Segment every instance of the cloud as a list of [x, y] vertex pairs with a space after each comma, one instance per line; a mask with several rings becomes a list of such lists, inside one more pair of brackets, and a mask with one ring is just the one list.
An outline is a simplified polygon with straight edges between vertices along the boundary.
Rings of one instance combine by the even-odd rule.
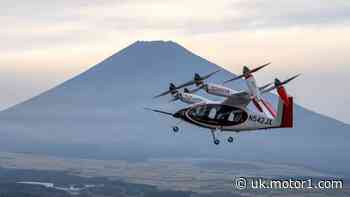
[[314, 25], [335, 24], [350, 23], [350, 4], [348, 1], [334, 0], [336, 1], [324, 0], [315, 1], [305, 0], [295, 0], [291, 1], [287, 0], [281, 1], [273, 1], [253, 0], [251, 1], [242, 1], [233, 3], [231, 8], [242, 10], [242, 13], [246, 13], [246, 17], [250, 19], [250, 25], [254, 27], [282, 27], [291, 26]]
[[87, 28], [94, 28], [95, 31], [112, 30], [125, 31], [155, 29], [160, 30], [173, 30], [182, 33], [202, 33], [219, 31], [246, 30], [262, 28], [279, 28], [289, 26], [314, 25], [326, 25], [349, 23], [350, 19], [350, 4], [348, 1], [334, 0], [321, 0], [317, 1], [305, 0], [285, 0], [281, 1], [267, 0], [253, 0], [245, 1], [241, 0], [201, 1], [197, 0], [187, 1], [182, 0], [176, 1], [157, 0], [145, 1], [130, 0], [118, 1], [105, 0], [99, 1], [69, 1], [65, 0], [61, 1], [49, 1], [38, 0], [15, 4], [15, 2], [7, 3], [0, 9], [3, 16], [1, 22], [7, 22], [10, 27], [20, 27], [24, 24], [36, 24], [33, 28], [56, 26], [63, 23], [73, 23], [77, 27], [83, 30]]
[[336, 1], [324, 0], [315, 1], [307, 0], [285, 0], [281, 1], [265, 0], [253, 0], [245, 1], [241, 0], [201, 1], [197, 0], [187, 1], [182, 0], [176, 1], [162, 1], [158, 0], [148, 1], [132, 1], [110, 2], [107, 4], [95, 6], [86, 6], [78, 11], [80, 16], [94, 22], [100, 24], [102, 28], [117, 29], [121, 31], [156, 29], [160, 31], [165, 29], [168, 30], [174, 30], [184, 34], [189, 33], [198, 34], [237, 30], [255, 30], [263, 28], [276, 28], [295, 27], [309, 25], [315, 26], [330, 25], [349, 24], [350, 20], [350, 3], [347, 1], [335, 0]]
[[85, 46], [117, 39], [130, 38], [130, 35], [134, 35], [134, 40], [141, 39], [147, 37], [158, 39], [165, 37], [172, 39], [179, 37], [191, 38], [205, 34], [219, 34], [223, 32], [233, 32], [238, 31], [251, 32], [269, 29], [300, 28], [341, 28], [350, 24], [350, 2], [346, 0], [284, 0], [280, 1], [268, 0], [222, 0], [218, 1], [182, 0], [175, 1], [167, 0], [150, 0], [146, 1], [138, 0], [93, 0], [89, 1], [81, 0], [56, 0], [50, 1], [38, 0], [18, 2], [16, 0], [2, 2], [0, 9], [2, 15], [0, 22], [4, 27], [0, 33], [2, 41], [0, 48], [1, 53], [14, 53], [18, 51], [25, 51], [43, 48]]
[[274, 29], [290, 27], [311, 26], [317, 27], [346, 25], [350, 23], [350, 2], [343, 0], [321, 0], [317, 1], [305, 0], [285, 0], [281, 1], [267, 0], [251, 0], [247, 1], [239, 0], [204, 1], [194, 0], [190, 1], [180, 0], [176, 1], [160, 0], [141, 1], [137, 0], [126, 0], [116, 1], [108, 0], [78, 1], [59, 0], [49, 1], [39, 0], [19, 2], [13, 1], [4, 1], [0, 9], [2, 15], [0, 22], [7, 27], [0, 32], [0, 36], [4, 38], [0, 50], [32, 49], [34, 47], [40, 47], [60, 45], [72, 45], [84, 42], [94, 42], [99, 39], [98, 34], [102, 37], [114, 34], [122, 34], [127, 35], [131, 32], [142, 32], [147, 33], [155, 31], [173, 35], [190, 36], [203, 34], [236, 31], [254, 31], [262, 29]]

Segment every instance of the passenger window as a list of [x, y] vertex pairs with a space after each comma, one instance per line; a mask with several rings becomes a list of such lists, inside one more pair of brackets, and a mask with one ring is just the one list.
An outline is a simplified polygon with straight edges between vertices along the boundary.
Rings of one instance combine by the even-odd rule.
[[235, 115], [234, 112], [231, 112], [228, 118], [228, 121], [233, 122], [234, 120]]
[[228, 118], [230, 114], [230, 112], [226, 112], [221, 110], [218, 110], [216, 119], [220, 121], [226, 121]]
[[215, 119], [216, 114], [217, 112], [216, 108], [212, 108], [209, 113], [208, 117], [211, 119]]
[[237, 122], [241, 121], [242, 115], [242, 113], [240, 112], [236, 113], [235, 116], [234, 121]]

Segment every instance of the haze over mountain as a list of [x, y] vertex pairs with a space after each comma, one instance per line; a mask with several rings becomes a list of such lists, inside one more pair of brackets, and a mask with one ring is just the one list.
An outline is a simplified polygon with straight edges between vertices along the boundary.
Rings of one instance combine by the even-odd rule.
[[[205, 74], [220, 67], [192, 53], [176, 43], [163, 41], [143, 42], [138, 41], [110, 57], [78, 76], [36, 97], [0, 113], [0, 130], [2, 151], [13, 151], [42, 153], [80, 157], [88, 157], [110, 159], [128, 159], [137, 160], [155, 157], [211, 157], [235, 160], [266, 161], [274, 163], [289, 163], [311, 167], [334, 173], [340, 173], [350, 175], [349, 159], [348, 154], [350, 150], [350, 126], [328, 117], [315, 113], [296, 105], [295, 110], [295, 128], [243, 133], [238, 136], [238, 140], [232, 144], [225, 144], [226, 138], [222, 138], [222, 143], [219, 147], [212, 144], [212, 140], [207, 130], [183, 124], [181, 132], [175, 135], [171, 131], [171, 127], [176, 121], [168, 117], [159, 116], [143, 109], [147, 106], [158, 106], [169, 111], [175, 111], [176, 106], [167, 104], [167, 99], [153, 100], [152, 96], [168, 88], [168, 82], [182, 83], [192, 78], [194, 72]], [[219, 83], [233, 75], [225, 71], [218, 74], [210, 80]], [[231, 83], [233, 88], [243, 88], [243, 83]]]

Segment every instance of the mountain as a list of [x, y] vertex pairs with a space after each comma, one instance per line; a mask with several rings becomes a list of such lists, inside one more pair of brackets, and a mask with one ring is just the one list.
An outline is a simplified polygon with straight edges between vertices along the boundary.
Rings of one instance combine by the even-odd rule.
[[[182, 131], [178, 134], [173, 134], [170, 127], [177, 122], [171, 118], [152, 113], [142, 108], [149, 106], [155, 106], [172, 112], [181, 104], [173, 105], [167, 104], [166, 97], [156, 101], [151, 97], [168, 88], [169, 81], [177, 83], [186, 81], [193, 77], [193, 72], [208, 73], [220, 67], [196, 55], [174, 42], [154, 41], [150, 42], [138, 41], [113, 55], [85, 72], [42, 94], [0, 113], [1, 151], [31, 152], [76, 157], [139, 160], [155, 157], [194, 157], [221, 158], [233, 160], [267, 161], [273, 163], [286, 163], [310, 167], [337, 174], [350, 175], [350, 167], [348, 154], [350, 150], [350, 126], [306, 109], [298, 105], [295, 106], [295, 129], [282, 129], [244, 133], [239, 134], [237, 142], [231, 144], [223, 143], [219, 146], [213, 145], [209, 133], [205, 129], [201, 129], [181, 123]], [[216, 82], [221, 82], [233, 75], [225, 71], [218, 74], [209, 81]], [[231, 84], [233, 88], [243, 88], [243, 82]]]

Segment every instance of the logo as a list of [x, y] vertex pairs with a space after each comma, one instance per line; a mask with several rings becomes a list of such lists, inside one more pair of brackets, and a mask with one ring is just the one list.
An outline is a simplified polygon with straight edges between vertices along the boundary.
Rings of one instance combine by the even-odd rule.
[[247, 182], [246, 178], [242, 177], [236, 177], [235, 179], [234, 177], [233, 183], [233, 187], [238, 190], [243, 190], [247, 189]]

